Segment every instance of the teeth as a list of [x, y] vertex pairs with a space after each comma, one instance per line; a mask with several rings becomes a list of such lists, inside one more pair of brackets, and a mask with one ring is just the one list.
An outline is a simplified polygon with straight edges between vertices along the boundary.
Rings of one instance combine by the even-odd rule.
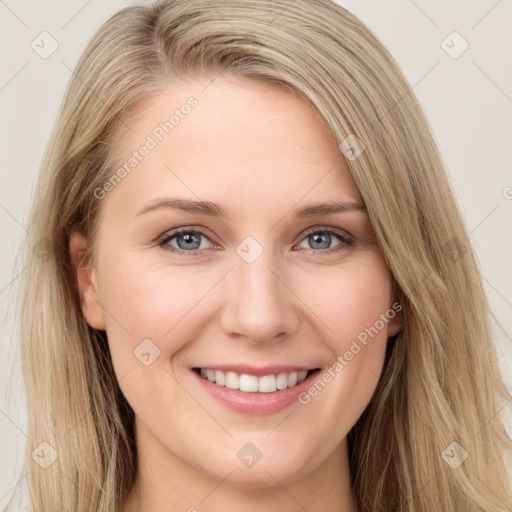
[[286, 373], [281, 373], [277, 375], [276, 381], [276, 385], [277, 389], [281, 389], [279, 390], [286, 389], [288, 386], [288, 377]]
[[200, 376], [218, 385], [245, 392], [252, 392], [269, 393], [295, 386], [304, 380], [308, 374], [306, 370], [296, 372], [296, 371], [288, 373], [283, 372], [276, 375], [267, 375], [259, 377], [247, 374], [238, 374], [232, 371], [223, 372], [219, 370], [215, 370], [200, 368]]
[[224, 372], [217, 370], [215, 372], [215, 382], [220, 385], [223, 386], [225, 385], [225, 376]]
[[266, 376], [263, 376], [258, 379], [258, 391], [266, 393], [275, 392], [277, 389], [276, 383], [276, 379], [275, 375], [270, 375]]
[[235, 372], [231, 372], [235, 376], [233, 380], [235, 386], [238, 379], [238, 385], [232, 389], [239, 389], [245, 392], [255, 392], [259, 391], [258, 377], [246, 374], [241, 374], [239, 378]]
[[227, 371], [225, 375], [225, 386], [231, 389], [239, 389], [239, 380], [238, 376], [235, 372]]

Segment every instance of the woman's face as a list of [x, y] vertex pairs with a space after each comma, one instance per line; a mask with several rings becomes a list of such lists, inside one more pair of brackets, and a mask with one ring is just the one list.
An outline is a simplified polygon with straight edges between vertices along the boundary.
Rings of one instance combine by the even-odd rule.
[[[94, 266], [79, 273], [84, 316], [92, 327], [106, 330], [115, 370], [121, 388], [136, 415], [137, 439], [141, 460], [146, 452], [155, 455], [159, 469], [178, 461], [212, 477], [229, 480], [243, 486], [260, 486], [273, 479], [285, 484], [314, 472], [345, 444], [345, 437], [362, 413], [375, 390], [383, 365], [387, 338], [401, 328], [400, 315], [392, 307], [391, 276], [379, 249], [360, 195], [343, 155], [308, 103], [283, 89], [245, 78], [220, 77], [211, 83], [197, 79], [188, 84], [169, 88], [152, 98], [119, 135], [120, 158], [116, 180], [95, 193], [101, 203]], [[315, 205], [341, 203], [345, 206], [332, 212]], [[79, 235], [72, 238], [72, 252], [81, 246]]]

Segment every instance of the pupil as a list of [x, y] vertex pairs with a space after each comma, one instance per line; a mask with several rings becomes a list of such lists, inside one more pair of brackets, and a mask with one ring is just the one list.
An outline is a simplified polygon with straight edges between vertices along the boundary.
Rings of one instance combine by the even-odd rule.
[[[177, 240], [179, 245], [181, 249], [185, 248], [191, 248], [191, 247], [190, 243], [194, 243], [194, 242], [198, 244], [197, 247], [193, 247], [194, 249], [198, 248], [200, 244], [200, 240], [198, 236], [195, 234], [191, 233], [187, 233], [180, 236]], [[180, 239], [184, 239], [186, 243], [183, 247], [181, 243], [180, 244]]]
[[323, 232], [322, 234], [316, 233], [318, 234], [311, 235], [314, 241], [313, 245], [316, 243], [322, 243], [322, 241], [326, 243], [326, 247], [313, 247], [315, 248], [324, 249], [329, 247], [331, 239], [331, 237], [329, 233]]

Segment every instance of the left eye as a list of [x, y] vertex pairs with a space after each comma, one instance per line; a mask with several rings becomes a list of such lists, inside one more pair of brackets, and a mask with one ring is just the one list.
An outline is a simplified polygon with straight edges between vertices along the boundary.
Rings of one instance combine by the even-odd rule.
[[[311, 231], [305, 235], [298, 247], [313, 249], [319, 249], [323, 253], [340, 250], [354, 243], [350, 236], [341, 231], [335, 231], [331, 229]], [[160, 240], [159, 245], [164, 249], [182, 253], [187, 252], [191, 254], [195, 254], [208, 247], [203, 244], [201, 238], [209, 240], [208, 236], [200, 230], [181, 230], [169, 233]], [[303, 247], [301, 244], [305, 242], [309, 243], [311, 247]], [[339, 243], [333, 246], [330, 244], [337, 239]], [[176, 242], [177, 246], [172, 242]]]
[[[319, 230], [308, 233], [304, 239], [305, 242], [310, 244], [312, 249], [322, 249], [322, 252], [329, 252], [342, 249], [344, 247], [352, 245], [353, 242], [346, 234], [331, 230]], [[338, 240], [339, 243], [333, 247], [329, 247], [332, 241], [334, 241], [333, 238]]]

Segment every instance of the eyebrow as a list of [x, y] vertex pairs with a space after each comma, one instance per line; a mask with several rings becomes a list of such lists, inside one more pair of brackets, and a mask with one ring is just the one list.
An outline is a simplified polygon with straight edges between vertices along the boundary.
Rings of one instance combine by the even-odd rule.
[[[219, 205], [215, 203], [207, 201], [198, 201], [174, 198], [157, 198], [144, 206], [135, 216], [138, 216], [154, 210], [165, 208], [176, 209], [196, 214], [226, 218], [227, 216], [226, 211]], [[295, 213], [298, 218], [304, 218], [351, 211], [366, 211], [366, 206], [364, 203], [349, 201], [333, 201], [333, 202], [314, 204], [309, 205], [299, 210]]]

